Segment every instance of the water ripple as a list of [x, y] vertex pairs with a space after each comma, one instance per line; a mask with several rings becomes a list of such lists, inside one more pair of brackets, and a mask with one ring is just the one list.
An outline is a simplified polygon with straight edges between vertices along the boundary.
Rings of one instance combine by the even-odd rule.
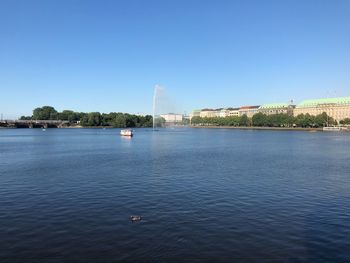
[[[0, 262], [350, 262], [350, 176], [349, 134], [286, 132], [186, 129], [154, 132], [138, 129], [132, 141], [119, 138], [117, 130], [77, 130], [51, 129], [45, 133], [34, 129], [0, 130]], [[142, 214], [143, 220], [134, 224], [128, 220], [131, 214]]]

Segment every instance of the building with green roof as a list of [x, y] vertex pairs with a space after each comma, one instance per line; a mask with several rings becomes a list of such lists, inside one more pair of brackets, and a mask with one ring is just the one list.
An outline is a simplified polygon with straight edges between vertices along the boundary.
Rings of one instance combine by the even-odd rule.
[[265, 104], [260, 106], [258, 110], [260, 112], [267, 115], [278, 114], [286, 114], [293, 115], [293, 110], [295, 107], [295, 105], [293, 105], [290, 103], [268, 103], [270, 104]]
[[350, 97], [340, 97], [338, 98], [333, 98], [315, 99], [305, 100], [300, 103], [296, 107], [294, 111], [294, 117], [301, 114], [305, 114], [316, 115], [321, 114], [324, 112], [331, 117], [338, 121], [342, 120], [346, 118], [350, 118]]
[[305, 100], [301, 102], [301, 103], [297, 105], [297, 108], [313, 107], [317, 106], [328, 105], [326, 106], [333, 105], [350, 105], [350, 97], [342, 97], [340, 98], [333, 98], [317, 99]]

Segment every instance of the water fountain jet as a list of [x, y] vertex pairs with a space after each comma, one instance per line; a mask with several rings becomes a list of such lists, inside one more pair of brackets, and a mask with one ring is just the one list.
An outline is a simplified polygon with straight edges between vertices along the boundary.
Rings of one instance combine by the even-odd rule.
[[164, 89], [160, 85], [156, 85], [154, 89], [153, 102], [153, 130], [155, 130], [156, 124], [156, 114], [158, 99], [159, 95]]

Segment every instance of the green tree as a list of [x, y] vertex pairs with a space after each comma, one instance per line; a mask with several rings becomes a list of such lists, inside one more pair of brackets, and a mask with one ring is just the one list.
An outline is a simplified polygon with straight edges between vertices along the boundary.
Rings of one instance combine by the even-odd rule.
[[255, 114], [254, 114], [252, 118], [252, 125], [255, 126], [267, 126], [267, 116], [264, 114], [260, 112]]
[[239, 116], [229, 116], [225, 118], [226, 120], [227, 125], [230, 126], [239, 126], [240, 118]]
[[83, 126], [100, 126], [101, 122], [101, 114], [98, 112], [90, 112], [92, 113], [84, 114], [80, 120], [80, 124]]
[[346, 119], [340, 121], [340, 124], [346, 125], [350, 125], [350, 118], [346, 118]]
[[71, 110], [65, 110], [59, 113], [58, 114], [58, 119], [61, 120], [72, 122], [76, 122], [76, 121], [80, 120], [80, 118], [79, 113], [77, 113]]
[[153, 117], [150, 115], [145, 115], [147, 116], [143, 116], [140, 121], [141, 121], [141, 127], [152, 127], [153, 125]]
[[40, 109], [40, 107], [33, 110], [33, 117], [31, 117], [35, 120], [55, 120], [58, 118], [58, 114], [56, 110], [53, 107], [49, 106], [44, 106], [42, 107]]
[[101, 125], [106, 126], [113, 126], [113, 123], [116, 116], [116, 113], [112, 113], [112, 112], [108, 114], [103, 113], [101, 116], [102, 120], [101, 118]]
[[246, 114], [242, 115], [240, 118], [239, 125], [242, 126], [249, 126], [250, 124], [250, 120]]
[[88, 126], [88, 114], [81, 114], [80, 117], [80, 124], [83, 126]]
[[98, 112], [92, 112], [88, 114], [88, 126], [100, 126], [101, 122], [101, 114]]
[[124, 115], [125, 114], [119, 113], [118, 113], [115, 118], [113, 125], [114, 127], [121, 128], [125, 128], [126, 126], [126, 119]]
[[[101, 114], [98, 112], [85, 113], [81, 112], [75, 112], [71, 110], [65, 110], [61, 112], [57, 112], [53, 107], [49, 106], [44, 106], [44, 107], [33, 109], [33, 116], [31, 117], [22, 116], [21, 119], [52, 120], [62, 120], [71, 122], [71, 123], [79, 121], [82, 126], [101, 126], [128, 127], [152, 127], [153, 123], [153, 119], [151, 115], [142, 116], [138, 115], [124, 113], [120, 113], [112, 112], [107, 114], [105, 113]], [[166, 121], [162, 118], [159, 122], [163, 123]]]
[[307, 113], [308, 114], [301, 114], [297, 116], [295, 120], [295, 124], [300, 127], [314, 127], [315, 125], [315, 116], [313, 116]]
[[326, 126], [327, 124], [327, 117], [325, 118], [323, 114], [318, 114], [320, 115], [315, 116], [314, 121], [315, 119], [315, 126], [318, 127]]
[[202, 123], [202, 118], [198, 116], [195, 116], [191, 118], [191, 123], [192, 125], [196, 125]]
[[127, 114], [124, 114], [125, 119], [126, 127], [135, 127], [138, 122], [138, 120], [136, 119], [138, 119], [136, 115], [132, 115], [125, 113]]
[[288, 127], [292, 125], [294, 120], [293, 117], [287, 114], [283, 114], [282, 113], [278, 114], [274, 114], [266, 116], [265, 117], [266, 121], [264, 125], [262, 126], [279, 127]]
[[22, 116], [21, 115], [20, 120], [30, 120], [33, 118], [30, 116]]

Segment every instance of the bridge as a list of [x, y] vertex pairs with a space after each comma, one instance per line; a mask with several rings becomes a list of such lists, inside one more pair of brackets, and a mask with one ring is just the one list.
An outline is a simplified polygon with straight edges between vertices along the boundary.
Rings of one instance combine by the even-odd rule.
[[0, 123], [0, 127], [17, 128], [60, 128], [69, 126], [69, 121], [55, 120], [1, 120]]

